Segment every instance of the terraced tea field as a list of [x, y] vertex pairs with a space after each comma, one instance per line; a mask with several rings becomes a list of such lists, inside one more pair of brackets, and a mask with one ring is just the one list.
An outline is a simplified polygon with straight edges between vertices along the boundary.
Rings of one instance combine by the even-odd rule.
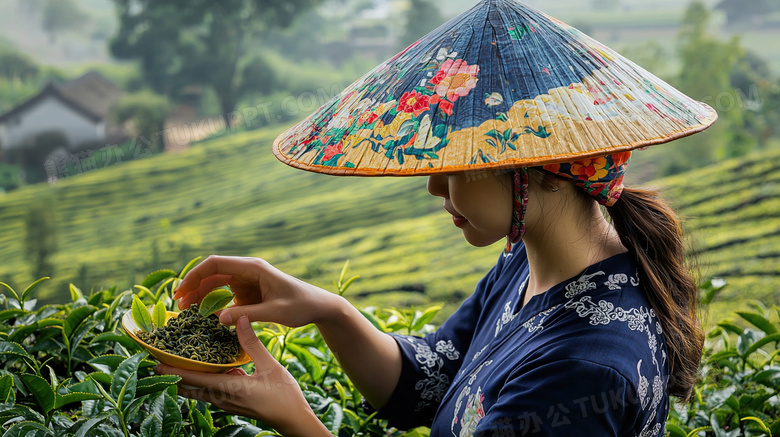
[[[24, 215], [34, 199], [48, 196], [57, 221], [59, 250], [53, 260], [56, 269], [53, 282], [39, 288], [39, 298], [53, 302], [68, 297], [67, 283], [72, 282], [83, 288], [131, 285], [156, 268], [180, 268], [190, 258], [212, 254], [262, 256], [286, 271], [330, 290], [344, 260], [351, 259], [351, 271], [362, 276], [348, 293], [357, 304], [406, 306], [445, 301], [447, 314], [472, 290], [477, 281], [494, 263], [503, 245], [477, 249], [467, 245], [440, 205], [425, 189], [425, 178], [340, 178], [297, 171], [277, 162], [269, 150], [279, 128], [230, 135], [200, 143], [180, 153], [156, 156], [46, 185], [27, 187], [0, 197], [0, 280], [19, 287], [31, 280], [30, 269], [24, 260]], [[657, 182], [689, 219], [686, 225], [699, 255], [705, 276], [723, 277], [730, 283], [712, 307], [716, 314], [755, 298], [774, 303], [780, 303], [780, 152], [773, 155], [728, 162], [690, 174]]]

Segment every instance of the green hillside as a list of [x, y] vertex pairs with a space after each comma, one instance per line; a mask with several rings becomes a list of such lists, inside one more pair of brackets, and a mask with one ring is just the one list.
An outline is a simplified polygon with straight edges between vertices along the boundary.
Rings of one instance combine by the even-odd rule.
[[[53, 282], [40, 288], [44, 300], [61, 300], [68, 295], [66, 283], [73, 282], [83, 288], [131, 285], [156, 268], [180, 268], [189, 259], [210, 254], [260, 256], [292, 274], [329, 289], [345, 259], [351, 259], [351, 271], [362, 276], [349, 291], [353, 300], [361, 304], [419, 305], [431, 302], [447, 302], [446, 314], [473, 289], [478, 279], [493, 265], [503, 245], [477, 249], [468, 245], [442, 209], [440, 200], [430, 196], [425, 189], [426, 178], [342, 178], [308, 173], [286, 167], [273, 157], [269, 147], [279, 128], [222, 136], [175, 154], [160, 155], [46, 185], [27, 187], [0, 197], [0, 279], [19, 287], [31, 281], [30, 268], [24, 260], [24, 216], [33, 199], [50, 195], [58, 226], [59, 250], [53, 261], [56, 267]], [[716, 311], [751, 297], [780, 303], [779, 259], [780, 255], [780, 152], [769, 156], [732, 161], [685, 176], [658, 181], [685, 216], [706, 276], [724, 277], [729, 283], [715, 306]]]

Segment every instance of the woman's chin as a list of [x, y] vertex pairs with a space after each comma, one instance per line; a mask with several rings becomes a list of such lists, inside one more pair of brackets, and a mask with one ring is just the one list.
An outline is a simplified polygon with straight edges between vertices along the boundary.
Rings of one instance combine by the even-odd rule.
[[478, 232], [472, 228], [464, 228], [463, 233], [465, 240], [471, 245], [475, 247], [486, 247], [491, 245], [505, 237], [503, 236], [489, 236]]

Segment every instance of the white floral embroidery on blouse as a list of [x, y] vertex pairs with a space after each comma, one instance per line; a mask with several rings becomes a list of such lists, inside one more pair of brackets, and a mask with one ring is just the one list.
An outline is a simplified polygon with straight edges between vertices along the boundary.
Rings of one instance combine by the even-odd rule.
[[597, 288], [597, 285], [595, 281], [590, 280], [596, 276], [606, 274], [602, 271], [601, 271], [588, 275], [584, 275], [580, 276], [577, 280], [573, 281], [565, 286], [566, 291], [565, 296], [567, 298], [571, 298], [584, 292], [589, 290], [593, 290]]
[[[415, 383], [415, 390], [420, 391], [420, 397], [421, 399], [415, 407], [415, 411], [419, 411], [431, 404], [431, 401], [440, 402], [450, 384], [450, 379], [442, 370], [444, 364], [444, 360], [441, 355], [433, 351], [424, 340], [416, 337], [404, 337], [404, 339], [409, 342], [415, 351], [415, 358], [421, 365], [421, 369], [426, 376]], [[437, 351], [442, 353], [449, 360], [456, 360], [460, 355], [458, 351], [453, 347], [451, 340], [446, 341], [440, 339], [435, 346]]]
[[609, 276], [607, 280], [604, 284], [611, 290], [617, 290], [622, 289], [621, 285], [630, 284], [635, 287], [639, 285], [638, 274], [637, 278], [633, 277], [629, 277], [628, 275], [620, 273], [621, 274], [613, 274]]
[[440, 340], [435, 344], [436, 351], [440, 353], [445, 355], [449, 360], [455, 360], [459, 359], [460, 355], [453, 345], [451, 340], [443, 341], [445, 340]]
[[[594, 303], [591, 296], [583, 296], [577, 300], [571, 299], [564, 307], [568, 309], [574, 309], [580, 317], [588, 318], [591, 325], [609, 324], [614, 321], [624, 322], [632, 330], [646, 333], [648, 337], [648, 347], [652, 352], [653, 361], [656, 371], [652, 384], [652, 399], [648, 393], [649, 383], [647, 379], [641, 372], [642, 359], [637, 363], [638, 381], [636, 385], [641, 407], [650, 412], [647, 420], [639, 437], [647, 437], [659, 435], [662, 429], [662, 425], [655, 422], [667, 383], [660, 376], [662, 364], [656, 358], [658, 343], [657, 335], [661, 334], [660, 324], [657, 320], [653, 309], [647, 309], [643, 307], [624, 309], [620, 307], [615, 307], [613, 303], [604, 300]], [[666, 353], [662, 350], [662, 360], [666, 361]], [[655, 334], [651, 328], [655, 326]]]
[[558, 308], [560, 307], [560, 303], [543, 311], [532, 317], [521, 325], [527, 329], [529, 333], [533, 333], [544, 329], [543, 323], [545, 322], [548, 316]]
[[[472, 371], [466, 384], [461, 390], [456, 400], [456, 404], [454, 410], [453, 419], [451, 423], [451, 431], [454, 436], [459, 436], [455, 432], [455, 427], [458, 422], [458, 415], [464, 399], [468, 397], [471, 393], [471, 389], [478, 375], [482, 369], [492, 364], [494, 360], [487, 360], [480, 364], [477, 368]], [[481, 388], [477, 389], [481, 391]]]
[[512, 310], [511, 306], [512, 302], [511, 300], [505, 303], [503, 314], [497, 319], [496, 326], [494, 337], [496, 337], [504, 326], [510, 322], [515, 318], [516, 314], [514, 315], [512, 314]]

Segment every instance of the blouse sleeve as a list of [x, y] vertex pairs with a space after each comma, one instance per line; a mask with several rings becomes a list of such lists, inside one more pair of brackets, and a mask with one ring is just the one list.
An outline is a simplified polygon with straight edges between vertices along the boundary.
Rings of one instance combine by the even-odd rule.
[[500, 393], [496, 403], [489, 408], [476, 427], [474, 437], [501, 437], [583, 435], [614, 436], [624, 435], [631, 430], [638, 413], [636, 396], [629, 382], [613, 368], [583, 360], [566, 359], [526, 368], [522, 366], [513, 373]]
[[[423, 337], [390, 334], [396, 341], [400, 349], [402, 360], [402, 370], [397, 384], [387, 403], [378, 413], [377, 417], [388, 420], [389, 425], [401, 429], [408, 429], [420, 426], [430, 426], [442, 399], [451, 382], [463, 363], [463, 356], [469, 347], [480, 315], [486, 290], [492, 286], [501, 267], [501, 257], [498, 262], [478, 284], [474, 293], [434, 332]], [[372, 407], [364, 402], [363, 407], [368, 412], [372, 411]]]

